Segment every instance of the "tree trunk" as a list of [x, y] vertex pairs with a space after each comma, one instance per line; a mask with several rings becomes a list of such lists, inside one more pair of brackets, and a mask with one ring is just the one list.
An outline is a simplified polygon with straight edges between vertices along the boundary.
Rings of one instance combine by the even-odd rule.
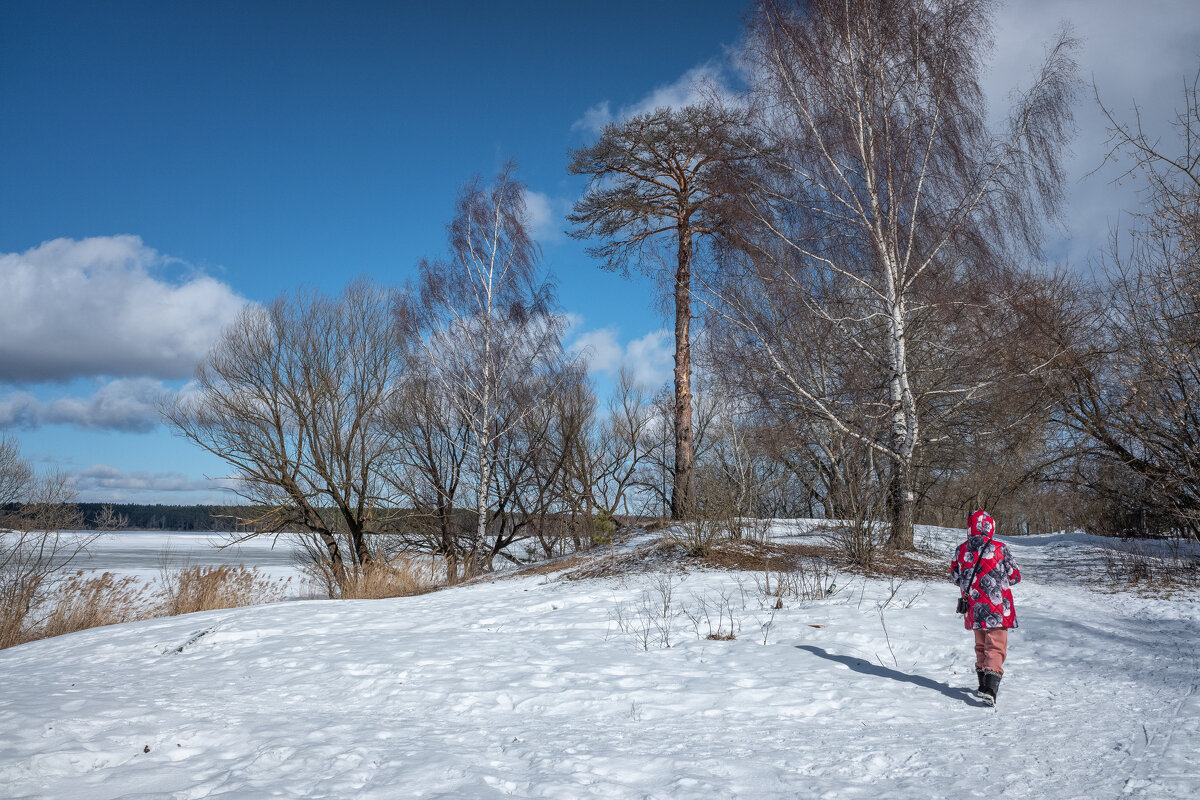
[[344, 566], [337, 542], [336, 537], [328, 531], [322, 530], [317, 533], [325, 546], [329, 555], [334, 578], [340, 588], [344, 586], [346, 578]]
[[485, 450], [481, 448], [479, 484], [478, 488], [476, 529], [470, 555], [470, 568], [473, 575], [479, 563], [479, 554], [486, 541], [488, 517], [488, 494], [491, 477], [491, 462]]
[[364, 532], [361, 525], [355, 525], [351, 527], [351, 538], [354, 549], [354, 554], [360, 566], [368, 566], [372, 560], [366, 540]]
[[671, 518], [677, 520], [691, 518], [695, 509], [694, 446], [692, 424], [692, 407], [690, 353], [690, 328], [691, 314], [690, 291], [690, 265], [692, 254], [692, 237], [690, 229], [684, 224], [678, 228], [677, 270], [675, 281], [675, 401], [674, 405], [675, 455], [671, 507]]
[[913, 491], [913, 460], [917, 431], [917, 412], [909, 381], [907, 357], [907, 316], [905, 299], [902, 293], [903, 282], [901, 273], [888, 248], [880, 248], [884, 253], [889, 301], [889, 361], [893, 372], [890, 387], [892, 414], [891, 447], [893, 458], [890, 493], [891, 529], [888, 545], [893, 550], [910, 550], [914, 548], [913, 525], [915, 498]]
[[445, 501], [444, 496], [439, 491], [439, 498], [437, 512], [439, 520], [441, 539], [440, 549], [446, 561], [446, 579], [448, 584], [453, 585], [459, 582], [457, 543], [455, 539], [453, 528], [453, 507]]
[[915, 504], [915, 496], [912, 490], [912, 465], [901, 461], [894, 461], [890, 491], [891, 532], [888, 542], [889, 548], [897, 550], [914, 550], [914, 533], [913, 528]]

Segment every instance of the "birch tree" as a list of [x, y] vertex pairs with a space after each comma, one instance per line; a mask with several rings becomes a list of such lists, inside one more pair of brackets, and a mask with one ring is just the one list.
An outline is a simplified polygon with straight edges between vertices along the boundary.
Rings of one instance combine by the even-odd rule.
[[418, 283], [410, 292], [401, 317], [402, 327], [414, 334], [428, 373], [463, 419], [468, 430], [468, 460], [473, 463], [476, 525], [469, 548], [472, 560], [470, 568], [477, 569], [485, 549], [493, 489], [494, 455], [501, 440], [510, 434], [541, 397], [536, 392], [522, 391], [523, 402], [514, 402], [517, 387], [544, 385], [537, 380], [553, 369], [561, 354], [561, 319], [553, 313], [553, 292], [538, 270], [539, 248], [529, 234], [524, 185], [517, 180], [513, 163], [505, 166], [491, 186], [483, 186], [478, 178], [469, 182], [458, 197], [449, 230], [449, 256], [420, 263]]
[[[1020, 92], [1002, 133], [989, 130], [979, 76], [990, 40], [993, 3], [983, 0], [812, 0], [803, 4], [762, 0], [751, 19], [746, 50], [759, 134], [772, 148], [760, 151], [755, 186], [745, 196], [740, 268], [714, 285], [713, 314], [763, 359], [765, 379], [774, 383], [797, 412], [821, 418], [834, 432], [859, 442], [889, 467], [890, 544], [910, 549], [915, 501], [913, 465], [924, 434], [921, 417], [932, 403], [966, 403], [992, 381], [990, 376], [959, 375], [956, 385], [931, 386], [923, 379], [922, 362], [940, 349], [938, 328], [944, 319], [975, 325], [964, 312], [996, 303], [996, 297], [973, 294], [991, 272], [1003, 271], [1022, 253], [1036, 253], [1043, 218], [1060, 200], [1062, 177], [1060, 153], [1071, 129], [1070, 102], [1074, 85], [1073, 40], [1066, 30], [1055, 40], [1028, 88]], [[841, 384], [816, 381], [805, 360], [783, 350], [772, 324], [807, 314], [815, 331], [866, 368], [872, 379], [856, 387], [872, 394], [866, 403], [830, 389]]]

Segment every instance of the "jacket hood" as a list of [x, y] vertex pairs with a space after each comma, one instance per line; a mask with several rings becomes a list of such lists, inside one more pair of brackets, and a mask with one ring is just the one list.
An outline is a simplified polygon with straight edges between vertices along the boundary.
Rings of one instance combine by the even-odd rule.
[[995, 520], [983, 510], [977, 510], [971, 516], [969, 522], [969, 538], [972, 544], [971, 549], [979, 549], [975, 542], [982, 543], [993, 539], [995, 528]]

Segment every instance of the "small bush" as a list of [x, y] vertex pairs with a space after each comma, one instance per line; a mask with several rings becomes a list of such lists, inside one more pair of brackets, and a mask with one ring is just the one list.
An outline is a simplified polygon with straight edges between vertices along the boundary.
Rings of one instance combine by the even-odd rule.
[[29, 615], [35, 604], [40, 588], [40, 581], [14, 581], [0, 583], [0, 649], [14, 646], [30, 640], [27, 635], [26, 626]]
[[839, 556], [854, 566], [870, 571], [875, 567], [885, 536], [883, 524], [868, 518], [861, 517], [844, 521], [830, 521], [817, 528]]
[[306, 574], [333, 599], [378, 599], [416, 595], [431, 591], [438, 585], [433, 566], [428, 562], [405, 556], [395, 556], [389, 559], [378, 558], [366, 565], [345, 565], [345, 577], [340, 581], [335, 578], [331, 562], [314, 560], [306, 563], [302, 567]]
[[758, 589], [765, 598], [781, 601], [775, 607], [780, 608], [784, 599], [795, 602], [819, 600], [833, 594], [836, 590], [837, 571], [827, 560], [800, 557], [791, 560], [773, 570], [768, 566], [763, 572], [761, 579], [756, 575], [755, 582]]
[[689, 556], [701, 558], [709, 556], [716, 545], [727, 538], [728, 526], [717, 520], [705, 519], [681, 523], [672, 528], [668, 538], [670, 542], [682, 548]]
[[593, 520], [593, 528], [591, 536], [591, 541], [593, 546], [612, 544], [614, 535], [616, 531], [616, 524], [611, 512], [605, 509], [600, 509]]
[[282, 581], [272, 580], [257, 569], [243, 566], [220, 565], [216, 566], [195, 566], [179, 570], [164, 570], [161, 577], [162, 589], [161, 613], [168, 616], [210, 610], [246, 606], [283, 600], [289, 579]]
[[1172, 539], [1165, 542], [1130, 542], [1105, 550], [1103, 556], [1106, 575], [1111, 585], [1138, 585], [1147, 587], [1168, 588], [1173, 586], [1190, 587], [1200, 585], [1200, 555], [1189, 540]]

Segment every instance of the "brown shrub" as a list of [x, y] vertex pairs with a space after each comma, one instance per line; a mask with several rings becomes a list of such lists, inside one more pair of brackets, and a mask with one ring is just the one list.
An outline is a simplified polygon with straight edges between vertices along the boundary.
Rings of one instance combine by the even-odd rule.
[[220, 565], [216, 566], [195, 566], [179, 570], [164, 570], [161, 577], [162, 597], [159, 612], [168, 616], [210, 610], [246, 606], [283, 600], [289, 580], [273, 580], [256, 569], [243, 566]]
[[0, 649], [14, 646], [30, 640], [26, 628], [26, 621], [36, 602], [40, 582], [24, 581], [5, 581], [0, 587]]
[[331, 599], [378, 599], [416, 595], [431, 591], [438, 585], [433, 566], [425, 561], [399, 555], [388, 559], [378, 558], [366, 565], [346, 565], [344, 578], [339, 582], [333, 573], [332, 566], [328, 561], [312, 561], [303, 565], [303, 569], [316, 584], [324, 589]]
[[153, 616], [153, 605], [148, 595], [149, 585], [132, 576], [119, 578], [108, 572], [87, 577], [80, 571], [64, 580], [57, 586], [50, 602], [50, 611], [42, 625], [29, 633], [31, 639], [48, 638], [91, 628], [120, 623]]

